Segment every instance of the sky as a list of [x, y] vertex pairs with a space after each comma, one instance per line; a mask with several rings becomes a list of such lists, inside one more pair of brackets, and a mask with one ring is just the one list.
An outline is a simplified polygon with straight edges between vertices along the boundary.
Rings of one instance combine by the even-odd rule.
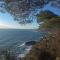
[[[19, 22], [15, 21], [14, 21], [13, 17], [10, 15], [12, 14], [10, 14], [6, 12], [7, 13], [1, 13], [0, 11], [0, 29], [3, 28], [4, 29], [8, 28], [9, 30], [9, 28], [16, 29], [37, 29], [39, 25], [38, 24], [35, 17], [33, 18], [33, 22], [31, 24], [21, 25], [17, 23]], [[49, 5], [47, 5], [44, 9], [44, 10], [48, 10], [52, 11], [57, 14], [60, 15], [60, 9], [56, 8], [57, 7], [52, 7]]]
[[34, 21], [30, 24], [23, 25], [19, 24], [16, 20], [15, 22], [13, 18], [9, 13], [5, 12], [7, 13], [1, 13], [0, 11], [0, 28], [8, 28], [21, 29], [34, 29], [38, 28], [38, 24], [37, 24], [36, 20]]

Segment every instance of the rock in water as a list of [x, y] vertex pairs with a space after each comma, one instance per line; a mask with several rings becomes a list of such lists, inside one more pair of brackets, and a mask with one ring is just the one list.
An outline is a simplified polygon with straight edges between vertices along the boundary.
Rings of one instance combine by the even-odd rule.
[[29, 41], [24, 44], [28, 46], [36, 44], [36, 41]]

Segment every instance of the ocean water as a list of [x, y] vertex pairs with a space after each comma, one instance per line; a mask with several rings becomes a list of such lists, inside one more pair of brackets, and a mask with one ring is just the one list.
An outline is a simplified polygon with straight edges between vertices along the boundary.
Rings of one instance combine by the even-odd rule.
[[25, 52], [24, 49], [27, 50], [27, 49], [24, 48], [28, 48], [28, 46], [26, 47], [24, 44], [29, 41], [38, 41], [40, 38], [41, 37], [46, 33], [42, 32], [38, 32], [34, 30], [27, 30], [13, 29], [0, 29], [0, 50], [3, 49], [8, 49], [13, 52], [17, 54], [19, 53], [22, 54]]

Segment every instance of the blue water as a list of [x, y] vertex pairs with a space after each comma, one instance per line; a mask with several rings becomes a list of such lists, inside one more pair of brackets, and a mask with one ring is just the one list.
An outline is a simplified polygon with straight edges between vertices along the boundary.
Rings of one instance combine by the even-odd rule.
[[27, 30], [13, 29], [0, 29], [0, 49], [5, 49], [3, 48], [10, 49], [12, 51], [18, 52], [19, 50], [20, 52], [21, 47], [19, 46], [25, 42], [33, 40], [40, 40], [38, 39], [44, 35], [44, 33], [42, 32], [38, 32], [34, 30]]

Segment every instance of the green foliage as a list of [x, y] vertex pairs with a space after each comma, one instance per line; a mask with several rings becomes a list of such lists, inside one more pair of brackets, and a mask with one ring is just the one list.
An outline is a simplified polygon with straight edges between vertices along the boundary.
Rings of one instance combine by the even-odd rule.
[[5, 56], [6, 60], [16, 60], [16, 57], [15, 56], [10, 54], [11, 53], [7, 53]]
[[11, 54], [11, 52], [7, 50], [4, 50], [2, 51], [0, 56], [2, 56], [1, 60], [16, 60], [16, 57], [15, 56]]
[[41, 11], [37, 16], [38, 20], [43, 21], [50, 19], [54, 17], [54, 18], [58, 16], [57, 15], [50, 11], [46, 10], [47, 11]]
[[[52, 6], [59, 7], [60, 9], [60, 1], [58, 0], [0, 0], [5, 2], [4, 5], [4, 9], [6, 9], [9, 13], [13, 15], [14, 19], [15, 20], [19, 22], [17, 23], [24, 24], [31, 23], [32, 22], [29, 18], [31, 13], [33, 13], [34, 17], [35, 16], [35, 12], [37, 12], [36, 8], [38, 7], [40, 9], [45, 7], [45, 5], [50, 3]], [[46, 17], [48, 16], [44, 17], [44, 19], [47, 18], [52, 18], [50, 17]], [[27, 21], [28, 18], [29, 21]], [[40, 18], [42, 18], [41, 16]], [[46, 14], [45, 13], [45, 15], [46, 15]]]
[[54, 18], [53, 17], [50, 21], [46, 21], [42, 26], [43, 28], [47, 28], [51, 29], [60, 28], [60, 19]]
[[8, 4], [14, 0], [6, 0], [4, 1]]
[[60, 28], [60, 16], [57, 15], [52, 12], [48, 11], [44, 11], [42, 12], [37, 16], [38, 20], [45, 22], [39, 26], [41, 27], [39, 28], [49, 29], [53, 29]]

